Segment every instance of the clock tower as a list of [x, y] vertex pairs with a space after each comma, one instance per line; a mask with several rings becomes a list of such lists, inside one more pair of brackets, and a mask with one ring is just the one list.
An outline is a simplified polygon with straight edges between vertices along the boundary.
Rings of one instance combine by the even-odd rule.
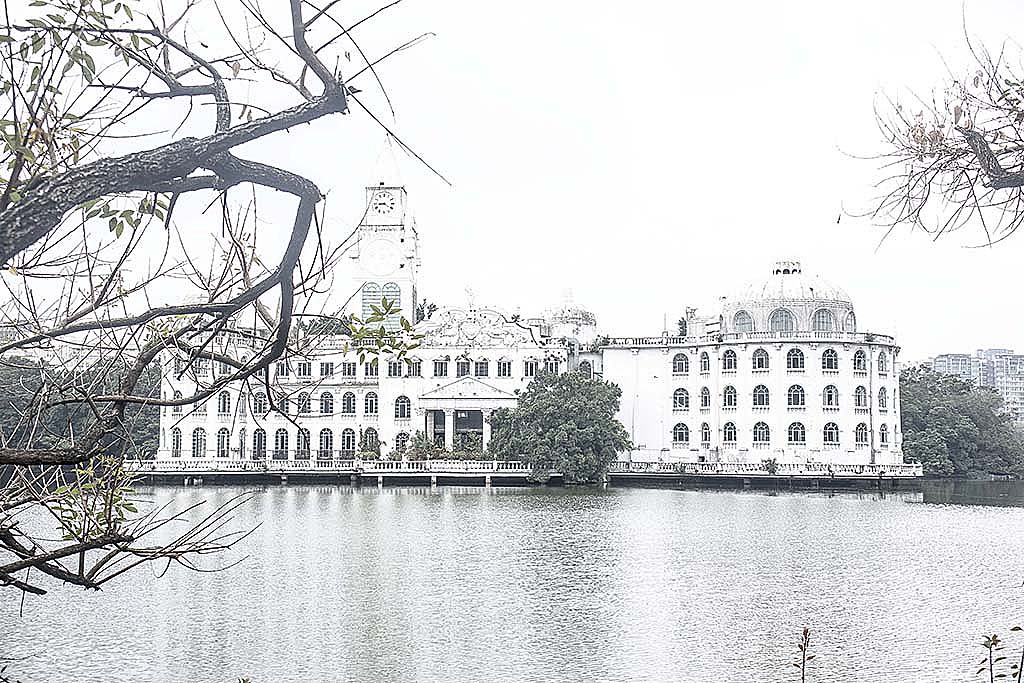
[[385, 186], [383, 182], [377, 186], [366, 187], [366, 204], [362, 219], [356, 231], [355, 244], [348, 252], [350, 259], [348, 264], [349, 284], [345, 296], [352, 296], [345, 312], [357, 315], [364, 319], [372, 313], [371, 306], [380, 306], [382, 298], [395, 303], [400, 310], [399, 314], [389, 319], [385, 326], [390, 329], [399, 329], [401, 316], [414, 323], [416, 299], [416, 278], [419, 265], [418, 240], [415, 223], [408, 208], [406, 188], [397, 186]]

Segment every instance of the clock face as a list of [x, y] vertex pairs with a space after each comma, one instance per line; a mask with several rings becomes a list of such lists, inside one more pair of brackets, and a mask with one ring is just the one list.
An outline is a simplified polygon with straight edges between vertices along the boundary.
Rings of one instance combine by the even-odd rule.
[[396, 200], [394, 195], [387, 191], [381, 191], [374, 194], [371, 202], [371, 206], [374, 211], [379, 214], [389, 214], [394, 211], [396, 204]]
[[362, 255], [362, 260], [366, 268], [371, 274], [380, 276], [389, 275], [398, 270], [399, 260], [396, 245], [387, 239], [377, 239], [366, 244], [365, 249]]

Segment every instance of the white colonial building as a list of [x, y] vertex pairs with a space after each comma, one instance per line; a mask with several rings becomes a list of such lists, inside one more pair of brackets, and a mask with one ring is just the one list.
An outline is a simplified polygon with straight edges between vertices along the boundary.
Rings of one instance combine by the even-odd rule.
[[[620, 416], [636, 448], [622, 457], [646, 461], [793, 463], [901, 464], [897, 353], [892, 337], [858, 332], [852, 302], [843, 292], [803, 272], [800, 263], [783, 262], [737, 297], [724, 301], [720, 314], [702, 318], [688, 311], [688, 337], [600, 338], [593, 314], [568, 305], [543, 317], [523, 319], [487, 309], [440, 309], [415, 326], [423, 341], [407, 360], [360, 357], [343, 336], [324, 337], [306, 353], [276, 362], [269, 376], [225, 388], [206, 405], [162, 408], [160, 460], [189, 458], [209, 460], [309, 460], [323, 465], [371, 450], [385, 455], [402, 453], [416, 432], [450, 450], [470, 440], [486, 445], [490, 437], [487, 417], [495, 408], [515, 406], [516, 396], [538, 372], [583, 371], [616, 383], [623, 391]], [[417, 304], [418, 238], [403, 187], [367, 187], [367, 209], [345, 269], [350, 291], [361, 291], [344, 312], [367, 317], [383, 297], [396, 302], [408, 318]], [[201, 361], [190, 367], [167, 356], [162, 389], [166, 397], [189, 394], [227, 370]], [[244, 335], [223, 334], [221, 348], [244, 357]], [[400, 322], [397, 316], [387, 323], [395, 329]]]
[[898, 349], [890, 336], [858, 332], [852, 302], [844, 292], [803, 271], [799, 262], [777, 262], [769, 274], [724, 303], [720, 317], [690, 320], [689, 327], [700, 326], [701, 334], [687, 337], [615, 338], [606, 340], [599, 352], [602, 375], [622, 387], [623, 399], [619, 417], [637, 446], [632, 458], [643, 460], [677, 460], [701, 462], [760, 462], [769, 458], [781, 463], [902, 464], [900, 444]]

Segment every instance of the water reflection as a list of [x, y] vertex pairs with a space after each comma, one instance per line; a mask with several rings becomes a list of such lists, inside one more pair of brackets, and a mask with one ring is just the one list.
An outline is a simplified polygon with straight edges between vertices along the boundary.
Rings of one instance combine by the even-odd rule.
[[[814, 681], [964, 680], [970, 678], [980, 634], [1006, 630], [1019, 621], [1020, 567], [1024, 565], [1024, 510], [920, 504], [926, 493], [791, 493], [646, 490], [288, 487], [254, 487], [241, 524], [261, 525], [245, 545], [246, 561], [226, 573], [201, 574], [172, 570], [162, 580], [144, 572], [93, 595], [55, 586], [55, 598], [29, 599], [22, 619], [10, 594], [0, 599], [0, 641], [5, 651], [33, 655], [16, 672], [24, 681], [232, 681], [247, 675], [258, 681], [427, 680], [559, 681], [564, 680], [789, 681], [796, 637], [804, 624], [813, 628]], [[172, 500], [181, 508], [203, 498], [224, 502], [243, 488], [156, 488], [147, 492], [156, 504]]]
[[921, 485], [924, 502], [940, 504], [979, 505], [998, 506], [1011, 506], [1024, 507], [1024, 481], [975, 481], [939, 480], [937, 481], [924, 481]]

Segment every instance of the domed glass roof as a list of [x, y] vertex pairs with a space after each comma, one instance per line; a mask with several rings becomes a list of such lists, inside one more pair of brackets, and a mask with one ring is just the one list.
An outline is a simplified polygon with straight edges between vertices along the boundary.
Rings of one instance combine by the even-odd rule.
[[850, 303], [850, 298], [843, 290], [828, 283], [817, 275], [804, 273], [799, 261], [781, 261], [775, 263], [768, 278], [751, 283], [733, 302], [767, 300], [812, 300]]

